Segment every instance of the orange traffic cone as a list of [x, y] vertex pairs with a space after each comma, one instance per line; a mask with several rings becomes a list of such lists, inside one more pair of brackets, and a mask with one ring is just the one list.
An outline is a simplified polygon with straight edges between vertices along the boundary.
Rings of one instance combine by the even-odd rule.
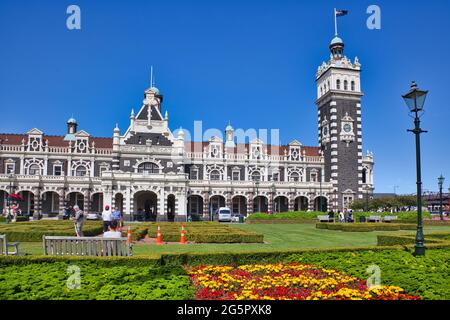
[[185, 236], [185, 232], [184, 225], [183, 223], [182, 226], [181, 235], [180, 244], [186, 244]]
[[131, 244], [132, 240], [131, 226], [128, 226], [127, 235], [127, 243], [130, 244]]
[[160, 225], [158, 225], [157, 234], [157, 238], [156, 243], [159, 245], [163, 244], [162, 239], [161, 231], [160, 229]]

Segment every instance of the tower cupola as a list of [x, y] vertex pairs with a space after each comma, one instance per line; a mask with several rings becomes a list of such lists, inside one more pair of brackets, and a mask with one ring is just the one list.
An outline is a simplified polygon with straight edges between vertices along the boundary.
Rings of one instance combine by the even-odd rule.
[[329, 47], [332, 55], [332, 58], [335, 60], [339, 60], [343, 58], [344, 56], [344, 43], [342, 39], [340, 37], [336, 36], [332, 39], [332, 40]]

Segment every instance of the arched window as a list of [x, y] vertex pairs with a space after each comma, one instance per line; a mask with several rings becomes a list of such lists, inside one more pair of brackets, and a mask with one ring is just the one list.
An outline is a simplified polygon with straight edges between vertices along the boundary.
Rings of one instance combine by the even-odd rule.
[[320, 87], [320, 95], [323, 95], [323, 89], [324, 88]]
[[300, 181], [300, 177], [299, 173], [295, 172], [292, 172], [290, 175], [290, 181], [296, 182]]
[[221, 175], [219, 171], [220, 170], [212, 170], [210, 173], [210, 180], [221, 180]]
[[355, 81], [351, 81], [351, 91], [355, 91]]
[[159, 173], [159, 167], [154, 163], [150, 162], [146, 162], [141, 164], [138, 166], [138, 173], [148, 174], [152, 174]]
[[365, 167], [362, 171], [362, 183], [363, 183], [365, 184], [367, 180], [367, 170]]
[[251, 180], [254, 181], [261, 181], [261, 173], [258, 171], [254, 171], [251, 175]]
[[29, 171], [29, 175], [39, 175], [41, 174], [41, 170], [39, 165], [35, 164], [34, 164], [30, 165], [30, 166], [28, 170]]
[[81, 176], [79, 177], [86, 176], [87, 172], [87, 170], [85, 166], [81, 165], [77, 167], [75, 171], [75, 176]]
[[348, 81], [346, 80], [344, 80], [344, 90], [348, 90]]
[[341, 84], [340, 79], [337, 79], [336, 82], [336, 89], [339, 90], [340, 90], [340, 82]]

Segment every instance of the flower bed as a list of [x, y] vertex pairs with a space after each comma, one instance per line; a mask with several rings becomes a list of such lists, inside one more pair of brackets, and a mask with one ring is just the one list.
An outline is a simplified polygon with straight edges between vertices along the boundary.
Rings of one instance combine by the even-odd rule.
[[236, 268], [229, 266], [200, 266], [190, 270], [191, 280], [196, 290], [196, 298], [202, 300], [338, 300], [416, 300], [420, 297], [405, 294], [401, 288], [394, 286], [385, 286], [377, 288], [368, 288], [365, 282], [355, 277], [347, 275], [331, 269], [325, 269], [306, 264], [292, 263], [285, 264], [268, 264], [242, 265]]

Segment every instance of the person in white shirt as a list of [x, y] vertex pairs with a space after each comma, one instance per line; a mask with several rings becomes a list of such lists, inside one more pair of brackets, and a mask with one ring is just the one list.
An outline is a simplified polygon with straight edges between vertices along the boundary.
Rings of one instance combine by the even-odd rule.
[[122, 236], [121, 232], [117, 230], [117, 221], [113, 220], [112, 220], [109, 225], [109, 231], [105, 232], [103, 235], [104, 238], [119, 238]]
[[107, 232], [110, 224], [113, 219], [113, 218], [109, 205], [107, 205], [106, 204], [105, 209], [102, 213], [103, 227], [103, 231], [104, 233]]

